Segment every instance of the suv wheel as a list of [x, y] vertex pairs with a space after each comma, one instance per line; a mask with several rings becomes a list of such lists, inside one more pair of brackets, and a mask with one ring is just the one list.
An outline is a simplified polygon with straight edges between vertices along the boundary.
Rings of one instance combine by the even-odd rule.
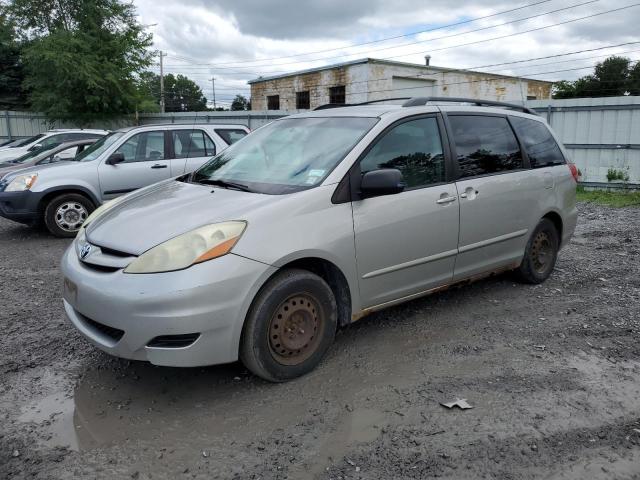
[[559, 245], [559, 237], [558, 232], [554, 224], [548, 219], [545, 218], [540, 221], [529, 240], [522, 263], [516, 272], [520, 280], [526, 283], [537, 284], [546, 280], [553, 271], [557, 257]]
[[74, 237], [77, 233], [83, 223], [89, 215], [95, 208], [92, 202], [81, 194], [63, 194], [52, 199], [46, 206], [44, 212], [44, 222], [49, 232], [58, 237]]
[[240, 349], [240, 359], [250, 371], [268, 381], [281, 382], [301, 376], [314, 369], [320, 362], [334, 338], [337, 326], [337, 310], [335, 298], [330, 288], [322, 278], [305, 270], [292, 269], [283, 271], [272, 278], [262, 289], [254, 301], [244, 325]]

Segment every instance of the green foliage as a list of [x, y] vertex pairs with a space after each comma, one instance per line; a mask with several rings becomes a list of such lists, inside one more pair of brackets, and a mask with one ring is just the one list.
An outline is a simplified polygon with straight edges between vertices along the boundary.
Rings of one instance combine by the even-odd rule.
[[236, 95], [231, 104], [231, 110], [234, 111], [240, 111], [249, 110], [250, 108], [249, 102], [245, 96], [239, 94], [237, 95]]
[[[164, 76], [165, 108], [165, 112], [195, 111], [207, 111], [207, 100], [203, 93], [201, 88], [192, 80], [185, 76], [179, 74], [175, 76], [171, 73]], [[138, 91], [141, 98], [146, 98], [156, 105], [160, 105], [160, 76], [152, 72], [142, 72], [140, 76]], [[150, 111], [141, 109], [140, 111]]]
[[626, 182], [628, 182], [630, 179], [628, 172], [628, 166], [626, 170], [619, 170], [612, 167], [610, 167], [607, 172], [607, 180], [610, 182], [614, 181], [619, 180]]
[[558, 99], [592, 97], [622, 96], [626, 94], [640, 95], [640, 64], [636, 63], [632, 66], [629, 58], [617, 56], [611, 56], [596, 65], [593, 74], [582, 77], [575, 81], [560, 81], [553, 84], [553, 97]]
[[577, 197], [578, 201], [591, 202], [618, 208], [632, 206], [640, 206], [640, 192], [636, 191], [626, 192], [613, 192], [597, 190], [591, 191], [584, 190], [584, 187], [578, 186], [577, 191]]
[[26, 96], [22, 86], [24, 79], [24, 69], [20, 58], [21, 50], [21, 45], [17, 39], [14, 26], [3, 11], [0, 4], [0, 109], [10, 109], [17, 110], [24, 109], [27, 104]]
[[137, 73], [151, 64], [152, 54], [147, 50], [151, 43], [151, 36], [145, 33], [137, 22], [135, 7], [131, 4], [116, 0], [12, 0], [8, 11], [28, 43], [22, 52], [26, 75], [24, 85], [29, 91], [29, 99], [33, 110], [43, 112], [51, 120], [72, 120], [82, 124], [87, 124], [94, 120], [105, 119], [135, 112], [141, 101], [137, 87]]

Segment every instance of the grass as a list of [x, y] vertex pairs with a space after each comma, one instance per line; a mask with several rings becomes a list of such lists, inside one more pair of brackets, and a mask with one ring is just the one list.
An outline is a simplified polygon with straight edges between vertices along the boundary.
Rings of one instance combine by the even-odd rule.
[[577, 187], [577, 201], [590, 202], [617, 208], [631, 206], [640, 206], [640, 191], [628, 192], [593, 191], [585, 191], [583, 187]]

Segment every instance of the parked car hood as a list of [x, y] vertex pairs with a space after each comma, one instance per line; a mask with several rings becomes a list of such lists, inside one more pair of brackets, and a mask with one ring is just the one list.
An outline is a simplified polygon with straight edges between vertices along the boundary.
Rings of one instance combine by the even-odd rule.
[[10, 147], [12, 148], [0, 149], [0, 164], [17, 158], [23, 155], [29, 151], [25, 148], [19, 147]]
[[77, 168], [79, 162], [71, 161], [60, 161], [54, 163], [42, 165], [29, 166], [25, 166], [21, 164], [0, 163], [0, 177], [1, 177], [8, 173], [7, 179], [9, 180], [19, 175], [33, 173], [39, 173], [47, 170], [51, 168]]
[[170, 179], [132, 193], [121, 199], [116, 199], [117, 204], [93, 221], [86, 228], [87, 239], [91, 243], [129, 254], [138, 255], [165, 241], [204, 225], [231, 220], [244, 220], [249, 212], [253, 213], [260, 207], [278, 201], [279, 196], [240, 191], [212, 186], [187, 183]]

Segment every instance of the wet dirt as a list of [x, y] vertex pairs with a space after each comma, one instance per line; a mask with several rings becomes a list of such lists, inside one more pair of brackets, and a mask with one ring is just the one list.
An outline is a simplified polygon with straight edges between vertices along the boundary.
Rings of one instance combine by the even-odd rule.
[[[614, 209], [581, 203], [579, 227], [570, 245], [561, 252], [555, 274], [541, 286], [520, 285], [506, 274], [376, 313], [340, 331], [327, 359], [315, 372], [293, 382], [273, 386], [252, 376], [239, 364], [193, 369], [166, 368], [108, 357], [84, 341], [64, 318], [58, 260], [69, 242], [0, 219], [0, 329], [3, 333], [0, 354], [0, 478], [149, 478], [292, 479], [487, 478], [640, 479], [640, 210], [636, 208]], [[473, 410], [447, 409], [439, 404], [466, 397]]]

